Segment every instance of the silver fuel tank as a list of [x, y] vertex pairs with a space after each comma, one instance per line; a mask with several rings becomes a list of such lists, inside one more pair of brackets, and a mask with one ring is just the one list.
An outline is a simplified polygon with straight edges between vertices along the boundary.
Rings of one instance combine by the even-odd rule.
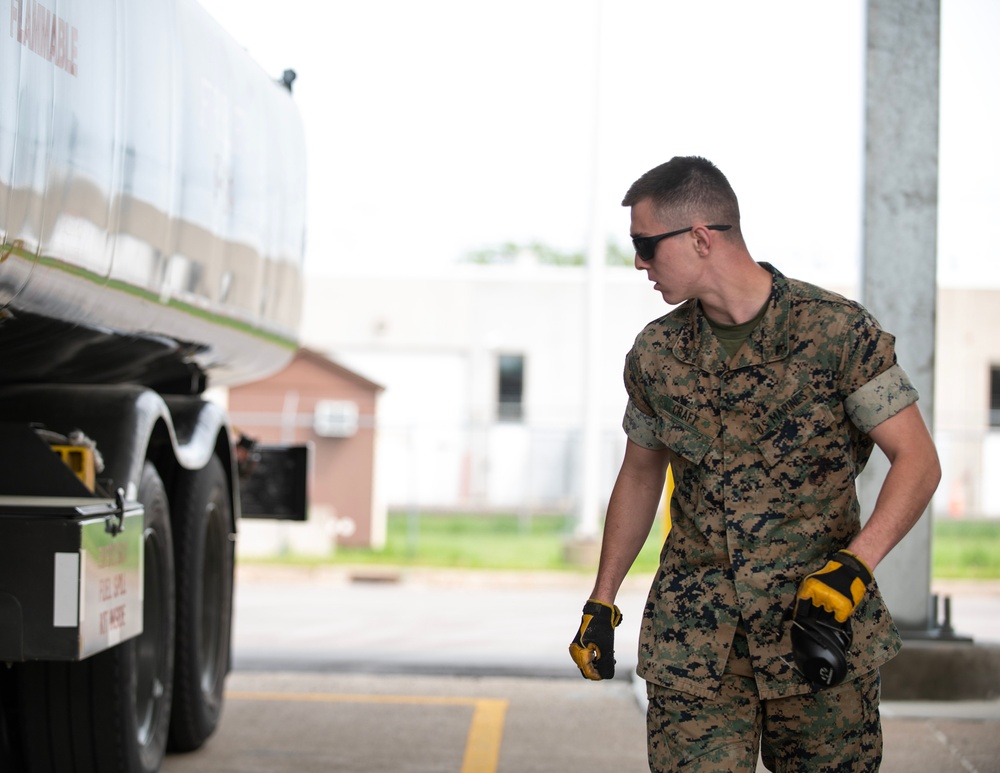
[[193, 393], [211, 385], [230, 385], [259, 379], [283, 367], [295, 351], [300, 314], [305, 225], [306, 162], [302, 124], [288, 88], [264, 72], [195, 1], [189, 0], [3, 0], [0, 4], [0, 285], [0, 383], [139, 383], [165, 392]]

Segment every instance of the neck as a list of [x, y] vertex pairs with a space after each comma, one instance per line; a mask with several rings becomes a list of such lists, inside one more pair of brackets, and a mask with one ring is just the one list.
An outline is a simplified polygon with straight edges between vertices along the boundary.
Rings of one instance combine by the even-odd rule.
[[724, 325], [738, 325], [749, 321], [755, 317], [771, 295], [772, 274], [747, 256], [747, 260], [732, 263], [726, 267], [723, 277], [713, 290], [698, 298], [704, 312], [712, 321]]

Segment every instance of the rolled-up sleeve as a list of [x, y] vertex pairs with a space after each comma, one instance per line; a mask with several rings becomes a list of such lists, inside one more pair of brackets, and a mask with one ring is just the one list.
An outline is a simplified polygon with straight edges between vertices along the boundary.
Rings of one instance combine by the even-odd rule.
[[874, 428], [906, 407], [916, 402], [919, 396], [917, 391], [903, 369], [896, 363], [846, 397], [845, 407], [850, 420], [859, 430], [867, 434]]
[[628, 438], [638, 445], [651, 450], [659, 450], [667, 447], [659, 438], [660, 419], [655, 416], [651, 416], [645, 413], [630, 399], [626, 408], [622, 426]]
[[623, 377], [625, 387], [629, 398], [622, 424], [624, 430], [629, 439], [641, 446], [653, 450], [657, 450], [667, 447], [659, 439], [661, 420], [656, 416], [647, 396], [637, 351], [634, 346], [626, 356]]

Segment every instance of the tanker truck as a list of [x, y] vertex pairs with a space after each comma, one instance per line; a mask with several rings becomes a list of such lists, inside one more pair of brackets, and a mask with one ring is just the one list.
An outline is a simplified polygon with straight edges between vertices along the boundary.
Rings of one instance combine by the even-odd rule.
[[240, 514], [240, 442], [215, 389], [261, 379], [286, 365], [297, 348], [305, 226], [305, 155], [302, 122], [291, 96], [292, 71], [277, 79], [264, 72], [194, 0], [0, 0], [0, 420], [0, 770], [90, 773], [157, 771], [167, 750], [193, 750], [203, 744], [218, 724], [230, 660], [234, 546]]

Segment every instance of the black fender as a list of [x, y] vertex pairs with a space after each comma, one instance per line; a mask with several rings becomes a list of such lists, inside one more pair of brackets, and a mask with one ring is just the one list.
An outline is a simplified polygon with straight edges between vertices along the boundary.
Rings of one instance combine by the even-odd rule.
[[0, 421], [35, 424], [65, 435], [78, 429], [95, 442], [106, 468], [97, 477], [115, 489], [123, 488], [127, 500], [135, 498], [146, 457], [152, 461], [169, 489], [177, 469], [198, 470], [205, 466], [213, 454], [218, 455], [228, 473], [233, 510], [233, 533], [239, 513], [239, 500], [229, 418], [223, 409], [199, 396], [171, 395], [163, 396], [148, 388], [136, 385], [32, 385], [0, 386]]

